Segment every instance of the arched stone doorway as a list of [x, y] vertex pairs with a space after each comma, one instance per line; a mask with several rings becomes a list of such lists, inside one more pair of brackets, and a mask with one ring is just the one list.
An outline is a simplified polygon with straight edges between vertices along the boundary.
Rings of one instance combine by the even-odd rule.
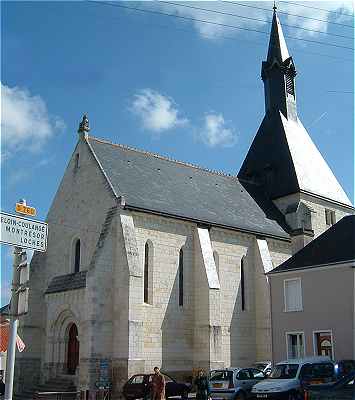
[[46, 356], [49, 362], [46, 366], [45, 379], [49, 379], [64, 375], [78, 376], [80, 365], [80, 345], [82, 334], [78, 313], [75, 313], [71, 310], [67, 308], [59, 312], [51, 325], [48, 337], [48, 342], [46, 348]]
[[75, 323], [73, 323], [69, 325], [69, 327], [67, 337], [67, 361], [66, 363], [67, 373], [71, 375], [75, 375], [77, 368], [79, 364], [79, 348], [78, 331], [77, 327]]

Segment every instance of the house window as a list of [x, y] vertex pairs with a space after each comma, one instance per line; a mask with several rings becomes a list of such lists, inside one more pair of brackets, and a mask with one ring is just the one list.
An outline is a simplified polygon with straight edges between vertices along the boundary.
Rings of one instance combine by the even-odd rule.
[[290, 359], [300, 358], [304, 357], [305, 353], [304, 348], [304, 333], [302, 332], [293, 332], [291, 333], [286, 333], [287, 349], [287, 358]]
[[315, 332], [314, 335], [315, 355], [324, 356], [328, 356], [333, 359], [333, 344], [332, 335], [331, 331], [323, 331], [321, 332]]
[[243, 312], [245, 309], [245, 283], [244, 264], [244, 256], [241, 260], [240, 273], [240, 280], [241, 298], [241, 308]]
[[285, 312], [298, 311], [302, 311], [302, 297], [301, 278], [290, 279], [284, 280], [284, 292]]
[[74, 257], [74, 273], [76, 273], [80, 271], [80, 264], [81, 250], [80, 239], [77, 239], [75, 243], [74, 252], [75, 252]]
[[326, 224], [327, 226], [331, 226], [335, 224], [336, 223], [335, 212], [335, 211], [327, 209], [325, 209], [325, 216]]
[[180, 249], [179, 256], [178, 276], [179, 286], [179, 306], [183, 306], [184, 290], [183, 271], [183, 251], [184, 250]]

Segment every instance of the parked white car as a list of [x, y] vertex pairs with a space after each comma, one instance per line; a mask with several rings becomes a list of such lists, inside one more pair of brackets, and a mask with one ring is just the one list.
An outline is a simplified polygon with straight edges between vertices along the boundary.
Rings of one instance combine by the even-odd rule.
[[303, 399], [302, 383], [313, 384], [324, 383], [333, 381], [335, 377], [334, 372], [334, 364], [329, 357], [310, 357], [308, 358], [287, 360], [276, 364], [267, 379], [253, 386], [251, 393], [256, 399], [279, 400], [298, 400]]
[[254, 385], [261, 380], [265, 379], [265, 376], [263, 372], [254, 368], [228, 368], [223, 370], [212, 370], [209, 375], [210, 387], [210, 395], [213, 400], [245, 400], [251, 398], [251, 390]]

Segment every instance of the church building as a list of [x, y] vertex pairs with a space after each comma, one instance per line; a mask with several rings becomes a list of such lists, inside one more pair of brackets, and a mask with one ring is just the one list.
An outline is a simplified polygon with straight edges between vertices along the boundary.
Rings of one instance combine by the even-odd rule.
[[265, 88], [265, 116], [237, 176], [227, 175], [91, 136], [87, 117], [80, 123], [78, 140], [47, 216], [49, 231], [47, 253], [35, 253], [31, 262], [29, 312], [21, 321], [20, 334], [27, 346], [16, 360], [16, 392], [55, 379], [70, 379], [78, 390], [94, 390], [105, 369], [113, 385], [116, 394], [132, 374], [150, 372], [155, 365], [174, 377], [185, 379], [197, 368], [243, 367], [272, 357], [271, 314], [267, 273], [278, 266], [341, 218], [354, 212], [353, 206], [299, 119], [296, 106], [295, 63], [288, 51], [276, 10], [273, 16], [267, 59], [262, 64], [261, 73]]

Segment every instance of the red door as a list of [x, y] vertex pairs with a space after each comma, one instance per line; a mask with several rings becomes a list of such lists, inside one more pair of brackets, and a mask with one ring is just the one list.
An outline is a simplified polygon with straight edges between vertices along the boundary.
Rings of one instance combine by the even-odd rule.
[[79, 363], [79, 342], [77, 338], [78, 334], [77, 328], [75, 324], [72, 324], [69, 331], [68, 346], [67, 360], [67, 364], [68, 374], [74, 375], [76, 371], [76, 369]]

